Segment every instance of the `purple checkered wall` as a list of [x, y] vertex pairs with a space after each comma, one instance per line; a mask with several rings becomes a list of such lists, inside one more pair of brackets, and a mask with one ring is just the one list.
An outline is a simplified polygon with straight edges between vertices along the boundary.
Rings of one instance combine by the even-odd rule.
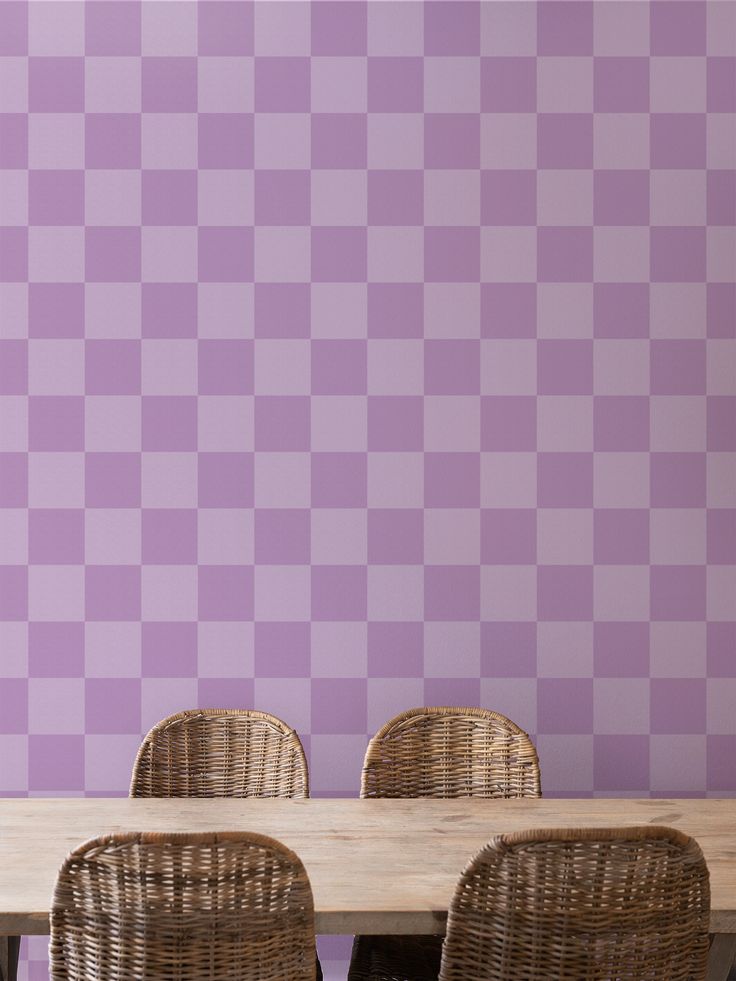
[[476, 703], [508, 713], [537, 738], [548, 793], [719, 794], [736, 792], [736, 367], [734, 266], [736, 6], [728, 2], [313, 2], [40, 2], [0, 4], [0, 140], [1, 632], [0, 793], [123, 793], [141, 734], [162, 715], [197, 704], [257, 706], [289, 719], [305, 737], [317, 794], [354, 794], [368, 734], [400, 709], [423, 703]]

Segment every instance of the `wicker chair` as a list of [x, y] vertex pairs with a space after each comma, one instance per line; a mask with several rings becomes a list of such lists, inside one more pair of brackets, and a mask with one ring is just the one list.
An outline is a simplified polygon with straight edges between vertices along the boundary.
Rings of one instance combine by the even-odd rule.
[[[406, 711], [385, 724], [369, 742], [362, 773], [361, 798], [537, 798], [541, 796], [540, 771], [536, 750], [528, 735], [511, 720], [500, 714], [480, 708], [426, 707]], [[402, 937], [358, 936], [354, 942], [348, 981], [396, 981], [403, 978], [437, 980], [443, 938], [432, 936]], [[409, 965], [412, 973], [401, 974], [402, 965]]]
[[134, 766], [130, 791], [130, 797], [261, 797], [304, 798], [309, 796], [307, 763], [302, 745], [296, 732], [279, 719], [266, 713], [249, 710], [198, 709], [178, 713], [163, 720], [153, 727], [141, 745]]
[[369, 742], [362, 774], [361, 798], [458, 798], [463, 797], [516, 798], [541, 796], [539, 763], [535, 748], [528, 735], [509, 719], [500, 714], [480, 708], [432, 707], [406, 711], [385, 724]]
[[278, 841], [256, 834], [230, 832], [195, 834], [126, 833], [97, 838], [80, 846], [67, 858], [58, 877], [51, 910], [50, 977], [54, 981], [208, 981], [315, 981], [314, 909], [309, 879], [299, 858]]
[[385, 724], [370, 741], [365, 757], [360, 797], [541, 797], [537, 752], [529, 736], [505, 715], [478, 708], [439, 708], [410, 709]]
[[439, 981], [548, 981], [551, 977], [563, 981], [651, 981], [704, 981], [707, 969], [710, 894], [708, 871], [699, 845], [691, 838], [669, 827], [533, 831], [495, 837], [469, 864], [460, 879], [450, 910]]
[[395, 939], [378, 952], [368, 946], [355, 953], [349, 978], [389, 978], [395, 981], [477, 981], [704, 981], [708, 955], [709, 877], [700, 848], [694, 840], [669, 828], [644, 828], [532, 831], [495, 837], [465, 868], [450, 906], [446, 940], [429, 948]]

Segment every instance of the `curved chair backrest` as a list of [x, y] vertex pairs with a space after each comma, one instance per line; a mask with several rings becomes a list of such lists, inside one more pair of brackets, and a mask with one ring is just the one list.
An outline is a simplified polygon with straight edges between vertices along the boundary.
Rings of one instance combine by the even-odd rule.
[[314, 909], [309, 879], [299, 858], [279, 842], [261, 835], [232, 832], [195, 834], [128, 833], [97, 838], [80, 846], [67, 858], [59, 873], [51, 909], [50, 976], [53, 981], [218, 981], [272, 981], [276, 978], [315, 981]]
[[513, 722], [501, 714], [478, 708], [434, 707], [408, 710], [386, 723], [370, 741], [363, 766], [361, 794], [364, 798], [454, 798], [464, 797], [512, 798], [541, 796], [539, 764], [535, 748], [528, 735]]
[[141, 745], [134, 765], [130, 793], [131, 797], [264, 797], [303, 798], [309, 795], [307, 763], [302, 745], [296, 732], [279, 719], [266, 713], [249, 710], [203, 710], [196, 709], [170, 716], [153, 727]]
[[674, 829], [654, 827], [613, 829], [530, 831], [496, 837], [471, 861], [462, 875], [451, 903], [439, 981], [578, 981], [705, 981], [708, 950], [709, 893], [708, 870], [697, 842]]

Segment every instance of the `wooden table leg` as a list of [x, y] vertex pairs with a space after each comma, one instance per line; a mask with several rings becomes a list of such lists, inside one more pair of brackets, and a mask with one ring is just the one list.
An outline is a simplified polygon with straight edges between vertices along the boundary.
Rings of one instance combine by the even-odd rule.
[[20, 937], [16, 936], [0, 936], [0, 981], [16, 981], [20, 947]]
[[727, 981], [736, 957], [736, 935], [728, 934], [714, 934], [711, 941], [708, 964], [707, 981]]

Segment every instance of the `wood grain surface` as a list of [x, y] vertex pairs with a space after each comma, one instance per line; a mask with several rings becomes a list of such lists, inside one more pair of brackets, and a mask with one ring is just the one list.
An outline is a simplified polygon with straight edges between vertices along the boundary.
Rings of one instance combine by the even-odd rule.
[[55, 877], [65, 855], [80, 842], [100, 834], [139, 830], [161, 831], [252, 830], [275, 837], [300, 854], [310, 878], [315, 900], [317, 933], [325, 934], [378, 933], [443, 933], [449, 901], [464, 864], [493, 834], [531, 828], [640, 825], [673, 825], [698, 839], [710, 868], [712, 896], [711, 931], [720, 934], [736, 934], [736, 800], [633, 800], [629, 799], [565, 800], [363, 800], [27, 799], [1, 799], [0, 804], [0, 934], [47, 934], [48, 912]]

